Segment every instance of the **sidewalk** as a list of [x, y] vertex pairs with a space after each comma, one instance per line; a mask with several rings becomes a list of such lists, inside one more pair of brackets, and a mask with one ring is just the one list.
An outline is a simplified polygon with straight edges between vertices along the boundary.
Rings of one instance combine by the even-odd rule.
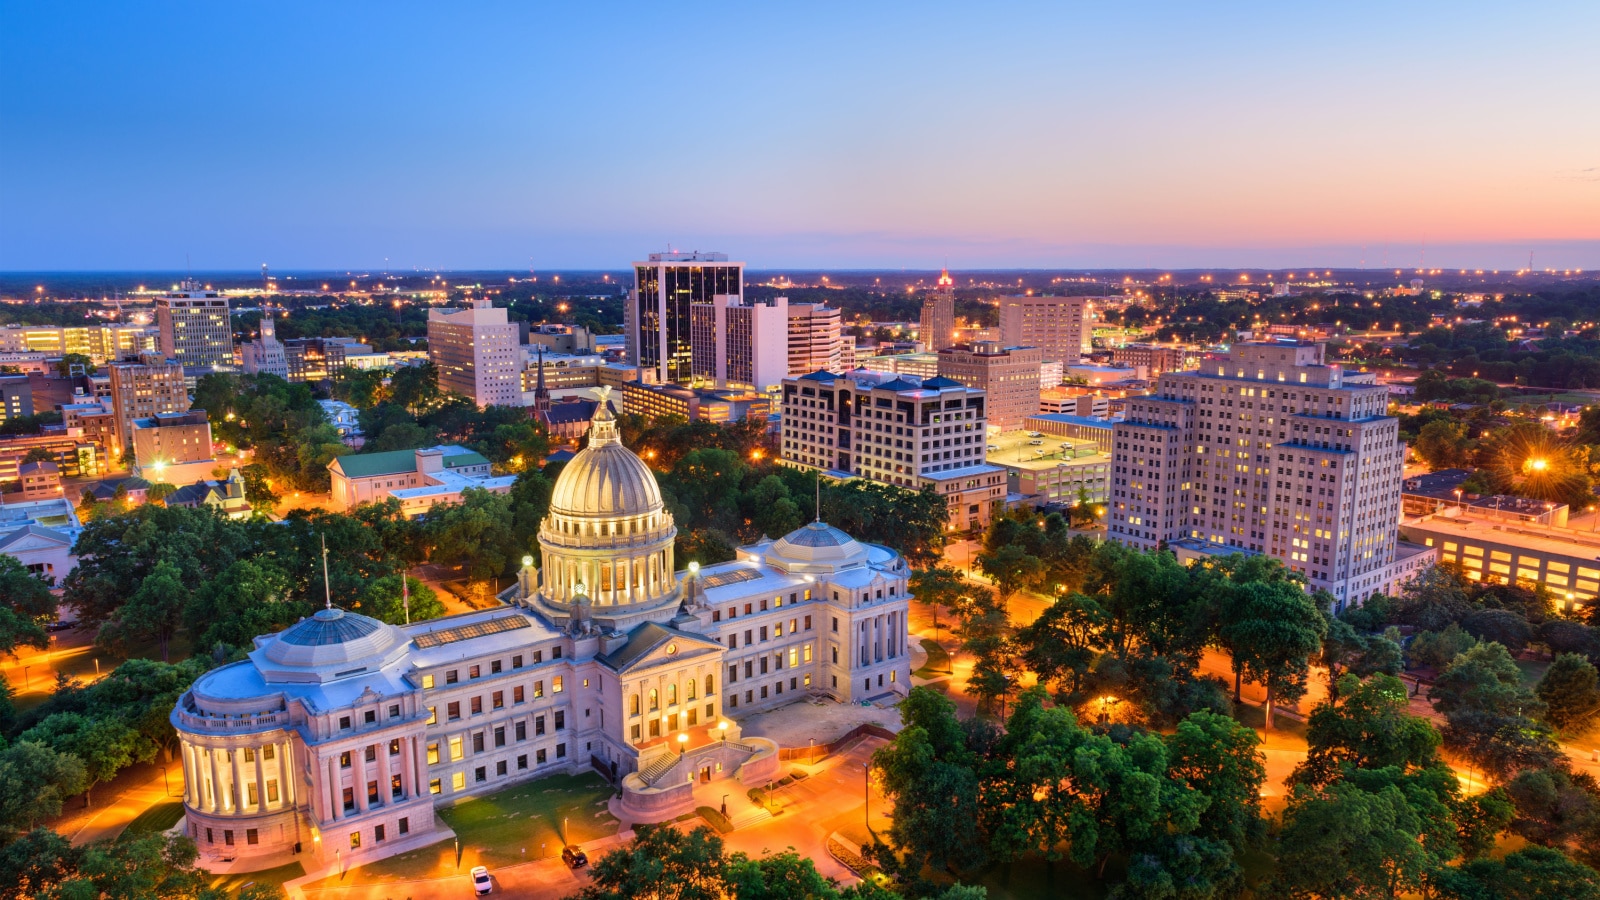
[[[100, 807], [79, 824], [69, 837], [73, 846], [81, 846], [94, 841], [111, 839], [120, 835], [135, 818], [159, 803], [182, 800], [182, 772], [170, 772], [165, 782], [160, 768], [159, 757], [150, 777], [124, 791], [108, 804]], [[166, 784], [170, 782], [176, 794], [168, 794]]]

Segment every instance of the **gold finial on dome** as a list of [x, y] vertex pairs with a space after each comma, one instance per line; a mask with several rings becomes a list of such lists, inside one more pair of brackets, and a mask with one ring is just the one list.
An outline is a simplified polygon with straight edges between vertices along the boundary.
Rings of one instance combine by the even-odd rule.
[[609, 398], [613, 388], [608, 384], [594, 389], [598, 401], [589, 430], [589, 447], [593, 448], [620, 443], [620, 433], [617, 427], [615, 417], [610, 407]]

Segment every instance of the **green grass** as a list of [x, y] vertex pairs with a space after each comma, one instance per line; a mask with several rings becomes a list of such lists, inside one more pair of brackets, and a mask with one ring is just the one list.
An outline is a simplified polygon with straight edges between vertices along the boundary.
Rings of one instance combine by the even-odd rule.
[[928, 678], [951, 673], [951, 661], [947, 652], [933, 640], [924, 638], [920, 642], [927, 655], [927, 660], [923, 667], [912, 673], [919, 677]]
[[124, 833], [132, 836], [164, 832], [173, 827], [183, 815], [183, 805], [181, 801], [170, 801], [156, 804], [146, 810], [129, 823]]
[[570, 843], [584, 843], [614, 834], [620, 825], [605, 807], [614, 790], [594, 772], [580, 775], [552, 775], [436, 810], [439, 817], [456, 833], [461, 849], [459, 864], [455, 856], [455, 843], [449, 840], [364, 865], [350, 871], [341, 882], [345, 885], [383, 883], [448, 876], [481, 865], [496, 867], [558, 853], [563, 845], [560, 831], [565, 821]]
[[295, 862], [275, 868], [254, 872], [238, 873], [212, 877], [211, 886], [224, 891], [230, 896], [249, 884], [270, 884], [280, 886], [289, 881], [303, 877], [306, 873], [301, 863]]

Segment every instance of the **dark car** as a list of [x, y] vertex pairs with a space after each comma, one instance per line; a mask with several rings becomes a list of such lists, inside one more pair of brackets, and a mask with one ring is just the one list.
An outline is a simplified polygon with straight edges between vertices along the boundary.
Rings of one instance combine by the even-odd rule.
[[52, 632], [59, 632], [69, 630], [76, 627], [78, 622], [70, 620], [52, 622], [47, 625], [47, 631]]
[[576, 869], [588, 866], [588, 860], [586, 854], [580, 849], [574, 846], [568, 846], [563, 848], [562, 855], [563, 862], [571, 868]]

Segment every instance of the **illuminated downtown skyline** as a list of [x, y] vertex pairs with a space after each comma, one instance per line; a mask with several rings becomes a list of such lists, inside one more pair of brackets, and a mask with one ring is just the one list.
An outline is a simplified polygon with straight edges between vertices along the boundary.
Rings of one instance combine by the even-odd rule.
[[1267, 4], [1219, 11], [1169, 3], [1113, 9], [819, 6], [796, 8], [481, 8], [472, 16], [408, 7], [40, 7], [7, 3], [0, 35], [0, 124], [7, 136], [0, 186], [0, 269], [178, 268], [325, 267], [605, 267], [666, 246], [728, 250], [766, 267], [1188, 267], [1197, 266], [1521, 267], [1600, 267], [1600, 70], [1587, 60], [1600, 13], [1592, 4], [1541, 4], [1514, 12], [1475, 3], [1402, 10], [1371, 4], [1316, 12]]

